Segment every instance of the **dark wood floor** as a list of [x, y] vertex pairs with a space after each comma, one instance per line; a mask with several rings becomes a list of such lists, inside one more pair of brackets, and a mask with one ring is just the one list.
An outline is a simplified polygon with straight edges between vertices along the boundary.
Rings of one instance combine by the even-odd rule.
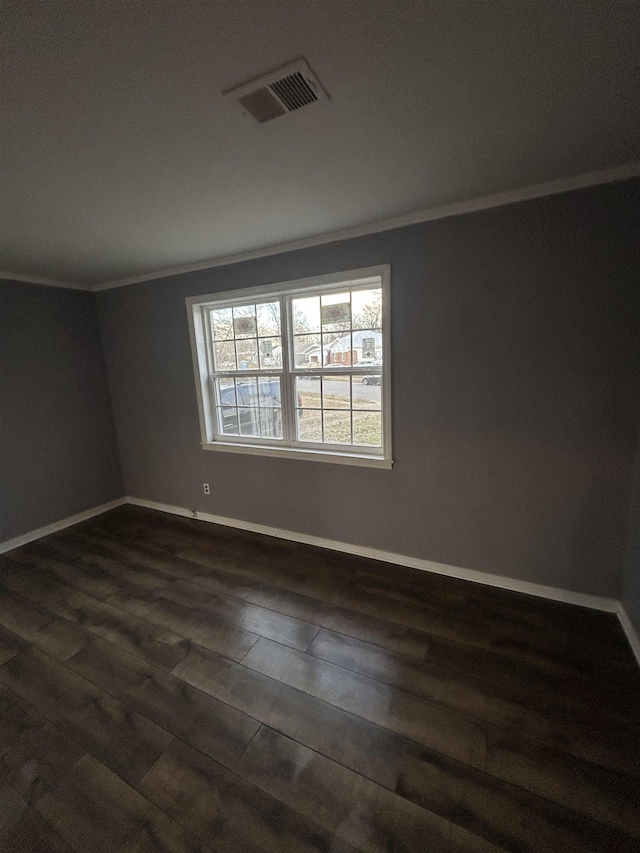
[[615, 616], [126, 506], [0, 557], [0, 850], [5, 851], [266, 851], [419, 853], [514, 851], [640, 851], [640, 673]]

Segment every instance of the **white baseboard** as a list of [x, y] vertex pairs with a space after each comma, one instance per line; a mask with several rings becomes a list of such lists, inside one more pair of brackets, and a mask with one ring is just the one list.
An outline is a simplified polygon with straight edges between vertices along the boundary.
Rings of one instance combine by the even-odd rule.
[[619, 619], [639, 666], [640, 666], [640, 638], [633, 625], [622, 603], [619, 604], [618, 615]]
[[199, 511], [194, 515], [194, 511], [184, 508], [133, 497], [127, 497], [128, 503], [185, 517], [193, 517], [208, 522], [259, 533], [279, 538], [382, 561], [518, 592], [613, 613], [619, 613], [620, 603], [615, 599], [595, 596], [519, 580], [475, 570], [462, 568], [364, 546], [360, 546], [231, 518], [216, 515]]
[[44, 537], [125, 504], [129, 501], [126, 497], [122, 497], [84, 511], [60, 520], [44, 527], [34, 530], [22, 535], [0, 543], [0, 554], [7, 552], [28, 543]]

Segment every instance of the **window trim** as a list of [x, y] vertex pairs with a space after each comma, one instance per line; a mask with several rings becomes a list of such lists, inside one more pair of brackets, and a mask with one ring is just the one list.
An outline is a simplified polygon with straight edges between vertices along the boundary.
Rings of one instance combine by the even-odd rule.
[[[391, 469], [393, 464], [392, 455], [390, 288], [390, 264], [273, 283], [253, 287], [195, 296], [185, 298], [195, 380], [202, 449], [273, 457], [303, 459], [356, 466]], [[248, 443], [243, 436], [209, 439], [217, 434], [214, 423], [215, 409], [211, 400], [210, 376], [212, 371], [211, 356], [204, 320], [208, 309], [214, 302], [217, 308], [244, 300], [249, 302], [266, 297], [278, 297], [286, 307], [285, 315], [281, 317], [282, 350], [283, 354], [282, 368], [246, 370], [242, 373], [247, 376], [272, 374], [280, 377], [283, 384], [283, 394], [289, 394], [297, 376], [324, 374], [320, 368], [298, 368], [290, 366], [290, 348], [294, 344], [289, 329], [291, 299], [309, 291], [335, 290], [341, 284], [348, 285], [363, 280], [362, 287], [367, 288], [366, 278], [380, 278], [383, 323], [382, 327], [383, 361], [381, 368], [382, 384], [382, 449], [378, 452], [354, 451], [354, 445], [327, 445], [327, 449], [318, 447], [316, 443], [274, 444], [267, 439], [254, 438]], [[366, 375], [372, 372], [368, 367], [346, 366], [340, 371], [353, 375]], [[286, 408], [295, 415], [295, 406]], [[229, 372], [237, 377], [237, 371]]]

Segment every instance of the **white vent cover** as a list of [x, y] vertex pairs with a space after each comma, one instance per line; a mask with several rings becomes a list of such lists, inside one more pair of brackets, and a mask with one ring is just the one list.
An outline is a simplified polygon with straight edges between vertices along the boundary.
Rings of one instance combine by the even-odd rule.
[[304, 60], [300, 60], [266, 75], [223, 93], [225, 97], [233, 98], [245, 112], [261, 124], [319, 101], [328, 100], [328, 96]]

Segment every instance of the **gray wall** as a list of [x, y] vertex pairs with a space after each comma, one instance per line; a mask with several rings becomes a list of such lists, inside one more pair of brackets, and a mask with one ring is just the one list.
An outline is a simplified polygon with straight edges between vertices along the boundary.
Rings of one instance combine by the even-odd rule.
[[7, 540], [108, 501], [124, 494], [115, 432], [93, 294], [57, 288], [0, 280], [0, 542]]
[[[98, 306], [127, 492], [134, 496], [579, 591], [617, 597], [621, 587], [628, 496], [640, 414], [638, 396], [638, 304], [637, 265], [638, 180], [538, 200], [261, 259], [98, 293]], [[202, 451], [184, 297], [385, 263], [392, 264], [393, 432], [395, 467], [390, 471]], [[211, 482], [211, 497], [202, 494], [202, 481]]]
[[627, 614], [640, 638], [640, 449], [635, 464], [635, 475], [629, 507], [629, 534], [624, 567], [623, 586], [621, 599]]

